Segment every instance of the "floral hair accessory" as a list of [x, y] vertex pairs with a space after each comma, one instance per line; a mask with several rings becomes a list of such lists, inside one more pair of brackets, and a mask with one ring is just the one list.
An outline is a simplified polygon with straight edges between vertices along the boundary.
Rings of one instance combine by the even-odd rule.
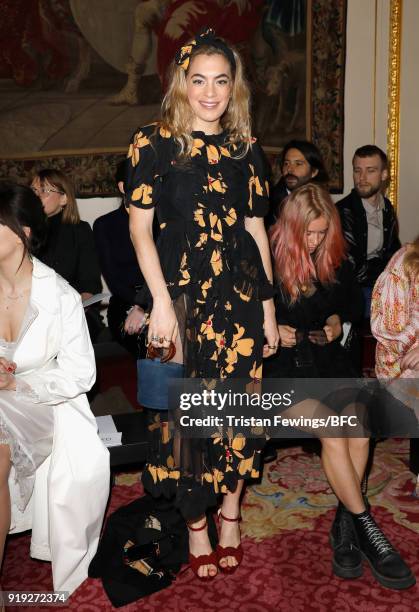
[[194, 39], [187, 44], [181, 47], [176, 54], [175, 59], [175, 63], [180, 66], [186, 72], [189, 67], [191, 55], [195, 47], [206, 45], [209, 45], [218, 49], [227, 57], [234, 70], [236, 68], [236, 64], [233, 52], [223, 40], [216, 37], [214, 29], [208, 27], [204, 27], [199, 32]]

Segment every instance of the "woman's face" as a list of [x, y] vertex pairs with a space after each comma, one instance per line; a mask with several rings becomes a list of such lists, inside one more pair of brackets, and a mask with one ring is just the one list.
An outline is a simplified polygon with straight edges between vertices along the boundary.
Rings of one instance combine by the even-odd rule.
[[188, 99], [194, 114], [193, 130], [202, 131], [207, 134], [215, 134], [220, 132], [220, 120], [227, 108], [231, 95], [233, 83], [230, 64], [226, 58], [220, 54], [198, 55], [192, 59], [186, 78]]
[[310, 222], [307, 228], [306, 232], [306, 236], [307, 246], [310, 254], [314, 253], [323, 241], [326, 236], [328, 229], [328, 220], [323, 216], [322, 216]]
[[41, 200], [45, 213], [49, 217], [58, 214], [67, 203], [67, 195], [46, 181], [41, 186], [41, 180], [36, 176], [31, 183], [31, 187], [34, 192]]
[[0, 262], [5, 261], [16, 252], [17, 249], [22, 247], [22, 242], [18, 235], [11, 230], [8, 226], [0, 223]]

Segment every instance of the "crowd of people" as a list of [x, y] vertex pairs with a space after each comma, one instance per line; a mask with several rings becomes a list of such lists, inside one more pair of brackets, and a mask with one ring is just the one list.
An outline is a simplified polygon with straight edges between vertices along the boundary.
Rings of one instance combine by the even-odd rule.
[[[374, 144], [360, 147], [353, 156], [354, 190], [335, 205], [327, 189], [328, 175], [319, 150], [312, 142], [292, 140], [284, 147], [280, 164], [282, 177], [271, 191], [267, 160], [250, 130], [250, 95], [239, 53], [209, 29], [178, 50], [172, 64], [159, 122], [137, 129], [117, 179], [122, 200], [119, 209], [95, 221], [93, 232], [80, 218], [70, 179], [58, 170], [39, 170], [28, 187], [6, 184], [0, 190], [0, 556], [8, 531], [32, 526], [32, 555], [53, 561], [54, 588], [73, 591], [86, 574], [86, 564], [97, 544], [109, 489], [109, 463], [85, 395], [94, 382], [95, 364], [91, 340], [97, 339], [97, 315], [87, 309], [88, 331], [81, 301], [101, 291], [101, 271], [112, 293], [107, 313], [112, 336], [137, 357], [137, 334], [145, 326], [148, 345], [182, 366], [186, 378], [259, 381], [262, 377], [303, 379], [359, 377], [359, 360], [344, 347], [344, 323], [356, 331], [364, 318], [369, 318], [377, 341], [377, 375], [385, 379], [419, 376], [418, 317], [419, 241], [400, 248], [395, 211], [384, 193], [389, 170], [386, 154]], [[189, 564], [198, 577], [209, 581], [220, 572], [233, 573], [244, 556], [240, 541], [240, 505], [245, 483], [260, 476], [264, 440], [242, 437], [239, 451], [228, 435], [195, 440], [171, 434], [166, 411], [150, 411], [150, 448], [142, 479], [147, 492], [171, 499], [189, 529]], [[365, 432], [358, 437], [320, 436], [323, 469], [339, 503], [331, 529], [332, 572], [344, 579], [360, 577], [366, 560], [377, 582], [389, 588], [402, 589], [414, 585], [415, 576], [375, 522], [363, 486], [370, 441]], [[207, 513], [219, 507], [218, 545], [213, 549], [208, 534]], [[333, 394], [322, 411], [338, 410]]]

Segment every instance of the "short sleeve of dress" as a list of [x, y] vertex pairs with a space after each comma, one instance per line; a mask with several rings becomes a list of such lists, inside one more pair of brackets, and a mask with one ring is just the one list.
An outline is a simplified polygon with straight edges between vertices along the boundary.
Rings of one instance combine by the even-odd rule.
[[148, 209], [156, 205], [157, 201], [156, 183], [158, 183], [159, 174], [157, 168], [157, 155], [155, 146], [156, 124], [152, 124], [141, 128], [135, 133], [131, 141], [128, 152], [125, 173], [124, 187], [125, 191], [125, 201], [127, 207], [131, 204], [139, 208]]
[[245, 162], [247, 166], [246, 170], [248, 175], [248, 203], [246, 216], [251, 217], [265, 217], [269, 210], [269, 164], [263, 151], [260, 145], [255, 141], [252, 145], [245, 159]]

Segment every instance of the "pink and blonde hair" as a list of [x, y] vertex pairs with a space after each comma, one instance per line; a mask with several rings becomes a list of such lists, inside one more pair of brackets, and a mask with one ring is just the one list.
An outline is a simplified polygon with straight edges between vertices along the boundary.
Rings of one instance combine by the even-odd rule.
[[[340, 265], [345, 256], [345, 242], [343, 236], [338, 212], [328, 192], [318, 184], [308, 183], [292, 192], [287, 198], [281, 210], [280, 217], [270, 232], [271, 247], [274, 259], [275, 276], [290, 299], [290, 303], [295, 303], [302, 293], [306, 293], [312, 287], [315, 280], [323, 284], [335, 283], [336, 277], [335, 271]], [[307, 243], [307, 229], [310, 223], [320, 217], [324, 217], [328, 223], [328, 229], [325, 237], [312, 256], [310, 255]]]

